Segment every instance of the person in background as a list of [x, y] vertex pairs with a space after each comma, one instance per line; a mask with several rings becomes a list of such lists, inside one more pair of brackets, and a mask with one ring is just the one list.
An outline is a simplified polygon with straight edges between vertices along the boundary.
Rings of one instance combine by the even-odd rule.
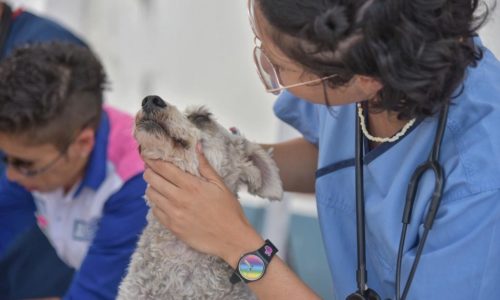
[[[17, 49], [0, 63], [0, 148], [7, 175], [0, 180], [0, 299], [18, 299], [52, 297], [68, 299], [115, 299], [118, 287], [136, 245], [137, 239], [146, 223], [147, 207], [143, 198], [146, 185], [142, 177], [144, 166], [132, 135], [133, 117], [107, 106], [103, 106], [103, 89], [106, 83], [106, 77], [101, 63], [88, 48], [65, 42], [35, 43]], [[35, 214], [37, 225], [17, 237], [19, 219], [28, 222]]]
[[[249, 14], [255, 37], [255, 62], [267, 91], [280, 95], [274, 107], [277, 116], [300, 131], [304, 137], [271, 146], [280, 171], [285, 190], [316, 193], [319, 220], [334, 285], [333, 299], [448, 299], [461, 300], [497, 298], [500, 279], [500, 121], [500, 63], [475, 34], [489, 13], [478, 9], [479, 0], [438, 1], [392, 0], [249, 0]], [[246, 283], [260, 299], [317, 299], [316, 295], [277, 257], [271, 243], [264, 240], [246, 219], [238, 202], [207, 162], [198, 146], [201, 179], [183, 172], [170, 163], [148, 160], [144, 177], [149, 184], [147, 194], [157, 218], [178, 237], [197, 250], [220, 257], [235, 269], [232, 281], [236, 284]], [[404, 210], [407, 224], [406, 232], [402, 222]]]
[[[5, 1], [0, 1], [0, 60], [4, 58], [12, 52], [15, 48], [32, 43], [51, 41], [65, 41], [84, 46], [86, 46], [86, 43], [67, 29], [55, 22], [46, 18], [38, 16], [20, 8], [14, 10]], [[0, 175], [4, 171], [3, 166], [0, 166]]]
[[[20, 8], [13, 10], [5, 1], [0, 1], [0, 61], [11, 53], [15, 48], [33, 43], [39, 43], [53, 41], [65, 41], [79, 45], [86, 46], [85, 42], [67, 29], [55, 22], [46, 18], [31, 13]], [[9, 225], [11, 230], [7, 236], [0, 236], [0, 257], [6, 245], [16, 236], [35, 224], [35, 219], [31, 213], [16, 220], [12, 220], [13, 223]], [[4, 175], [4, 165], [0, 163], [0, 176]]]
[[13, 10], [6, 2], [0, 0], [0, 34], [1, 38], [0, 43], [0, 59], [4, 58], [12, 52], [17, 47], [33, 43], [56, 41], [64, 41], [74, 43], [79, 45], [86, 46], [86, 44], [81, 37], [78, 37], [69, 30], [65, 28], [61, 25], [51, 20], [34, 14], [21, 8]]

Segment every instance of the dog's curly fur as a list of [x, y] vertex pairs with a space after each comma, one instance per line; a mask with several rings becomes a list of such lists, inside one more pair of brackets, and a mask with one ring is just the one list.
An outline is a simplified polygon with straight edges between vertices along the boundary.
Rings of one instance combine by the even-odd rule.
[[[210, 112], [205, 107], [195, 107], [187, 109], [184, 114], [157, 96], [148, 96], [143, 102], [143, 109], [137, 114], [134, 135], [140, 146], [140, 151], [144, 157], [169, 161], [186, 171], [199, 177], [197, 156], [195, 149], [197, 143], [201, 142], [205, 156], [232, 192], [236, 194], [240, 185], [246, 185], [250, 193], [271, 199], [281, 199], [283, 191], [277, 167], [269, 153], [258, 145], [250, 142], [240, 135], [231, 133], [215, 121]], [[158, 299], [256, 299], [245, 284], [240, 283], [233, 285], [228, 280], [233, 271], [224, 261], [219, 258], [201, 253], [192, 249], [177, 238], [155, 219], [154, 215], [150, 212], [147, 217], [149, 222], [141, 237], [128, 269], [128, 274], [120, 285], [118, 300]]]

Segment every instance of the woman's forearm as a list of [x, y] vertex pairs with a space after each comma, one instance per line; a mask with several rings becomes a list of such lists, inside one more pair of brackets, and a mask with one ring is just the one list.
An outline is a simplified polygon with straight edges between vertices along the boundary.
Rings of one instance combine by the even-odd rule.
[[318, 151], [317, 147], [303, 138], [297, 138], [291, 140], [275, 144], [266, 144], [260, 145], [267, 149], [273, 148], [273, 158], [276, 162], [280, 170], [280, 174], [283, 184], [284, 190], [292, 192], [310, 193], [314, 193], [315, 189], [315, 172], [317, 167]]

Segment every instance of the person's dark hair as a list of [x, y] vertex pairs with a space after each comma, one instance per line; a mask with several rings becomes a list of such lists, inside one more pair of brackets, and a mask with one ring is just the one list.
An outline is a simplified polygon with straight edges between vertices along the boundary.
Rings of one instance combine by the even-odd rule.
[[486, 19], [489, 11], [485, 3], [485, 9], [480, 15], [476, 12], [479, 0], [309, 0], [305, 1], [293, 0], [256, 0], [256, 4], [272, 28], [272, 38], [284, 53], [302, 65], [309, 71], [320, 76], [339, 74], [327, 82], [332, 87], [344, 85], [355, 75], [365, 75], [378, 79], [384, 86], [375, 105], [379, 109], [396, 111], [401, 119], [432, 115], [460, 92], [466, 68], [474, 65], [482, 56], [482, 50], [474, 45], [472, 38]]
[[33, 144], [51, 143], [62, 150], [72, 142], [79, 130], [88, 127], [97, 128], [102, 110], [103, 89], [106, 83], [106, 77], [102, 65], [90, 49], [85, 47], [63, 42], [53, 42], [29, 45], [18, 49], [0, 63], [0, 133], [19, 136], [28, 143]]

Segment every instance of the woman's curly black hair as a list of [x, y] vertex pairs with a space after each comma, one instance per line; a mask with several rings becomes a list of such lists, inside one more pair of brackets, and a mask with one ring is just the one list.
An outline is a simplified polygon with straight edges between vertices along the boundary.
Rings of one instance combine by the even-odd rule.
[[62, 150], [70, 144], [80, 129], [85, 126], [97, 128], [102, 110], [103, 90], [106, 84], [106, 77], [102, 65], [89, 48], [65, 42], [36, 43], [18, 49], [0, 63], [0, 133], [22, 137], [27, 142], [33, 144], [51, 143]]
[[476, 13], [480, 0], [263, 0], [256, 0], [256, 4], [273, 28], [272, 38], [284, 53], [302, 65], [309, 71], [320, 76], [338, 74], [327, 82], [332, 87], [344, 85], [355, 75], [366, 75], [377, 79], [384, 85], [374, 106], [379, 109], [397, 112], [400, 119], [405, 119], [432, 115], [461, 91], [461, 87], [467, 66], [474, 66], [482, 56], [481, 48], [475, 46], [472, 40], [477, 30], [486, 20], [489, 10], [485, 3], [482, 13]]

